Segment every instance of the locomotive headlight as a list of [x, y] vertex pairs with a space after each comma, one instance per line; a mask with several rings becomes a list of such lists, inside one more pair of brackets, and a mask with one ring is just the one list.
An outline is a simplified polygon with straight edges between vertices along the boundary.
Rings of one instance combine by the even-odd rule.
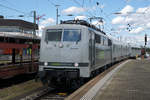
[[62, 48], [63, 46], [62, 42], [61, 44], [60, 42], [59, 47]]
[[48, 62], [44, 62], [44, 65], [47, 66], [48, 64]]
[[75, 63], [74, 66], [77, 67], [80, 65], [77, 63]]
[[43, 71], [43, 66], [39, 66], [39, 71]]

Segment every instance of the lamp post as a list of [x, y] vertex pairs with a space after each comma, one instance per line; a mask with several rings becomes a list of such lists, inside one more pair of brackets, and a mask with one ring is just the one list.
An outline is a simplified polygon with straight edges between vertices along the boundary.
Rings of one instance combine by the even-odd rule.
[[145, 47], [147, 44], [147, 34], [145, 34]]
[[58, 13], [58, 7], [61, 5], [55, 5], [56, 9], [56, 24], [58, 24], [58, 18], [60, 15]]
[[146, 51], [147, 39], [147, 34], [145, 34], [145, 53], [146, 55]]

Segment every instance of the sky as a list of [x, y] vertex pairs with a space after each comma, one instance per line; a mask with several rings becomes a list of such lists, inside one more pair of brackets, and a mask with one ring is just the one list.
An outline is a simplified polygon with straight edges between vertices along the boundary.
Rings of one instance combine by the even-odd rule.
[[[11, 19], [21, 19], [33, 22], [33, 11], [36, 11], [37, 17], [40, 17], [39, 21], [37, 20], [38, 25], [39, 23], [40, 34], [41, 36], [41, 30], [46, 26], [55, 25], [56, 23], [56, 6], [54, 5], [59, 5], [58, 8], [58, 13], [59, 15], [58, 20], [60, 23], [60, 20], [65, 20], [80, 19], [89, 21], [89, 18], [94, 17], [101, 17], [102, 20], [92, 20], [92, 22], [91, 23], [102, 29], [109, 36], [115, 39], [117, 39], [121, 41], [125, 41], [134, 45], [144, 45], [144, 37], [146, 33], [148, 37], [148, 41], [147, 46], [149, 46], [150, 48], [150, 0], [0, 0], [0, 15], [2, 15], [6, 18]], [[20, 17], [18, 16], [22, 15], [25, 17]], [[71, 15], [73, 16], [68, 16]]]

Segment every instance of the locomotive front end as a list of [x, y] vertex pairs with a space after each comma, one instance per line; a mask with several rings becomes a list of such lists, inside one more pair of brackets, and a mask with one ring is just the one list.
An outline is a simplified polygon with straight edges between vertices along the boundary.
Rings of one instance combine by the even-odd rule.
[[77, 80], [81, 77], [89, 77], [88, 63], [88, 55], [84, 55], [87, 51], [86, 43], [84, 43], [83, 39], [83, 33], [82, 35], [83, 29], [79, 26], [75, 26], [73, 27], [69, 25], [58, 25], [48, 28], [46, 28], [43, 32], [42, 40], [41, 42], [40, 55], [39, 74], [39, 76], [44, 84], [47, 83], [51, 86], [53, 87], [54, 86], [62, 85], [68, 83], [67, 81], [69, 81], [69, 83], [75, 80]]

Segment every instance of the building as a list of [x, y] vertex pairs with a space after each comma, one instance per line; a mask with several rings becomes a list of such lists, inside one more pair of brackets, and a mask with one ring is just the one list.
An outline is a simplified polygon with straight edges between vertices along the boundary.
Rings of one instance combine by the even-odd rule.
[[16, 32], [22, 34], [34, 34], [37, 29], [38, 31], [38, 25], [33, 23], [22, 20], [16, 19], [4, 19], [1, 15], [0, 20], [0, 32], [11, 32], [13, 35], [13, 31], [15, 33]]

